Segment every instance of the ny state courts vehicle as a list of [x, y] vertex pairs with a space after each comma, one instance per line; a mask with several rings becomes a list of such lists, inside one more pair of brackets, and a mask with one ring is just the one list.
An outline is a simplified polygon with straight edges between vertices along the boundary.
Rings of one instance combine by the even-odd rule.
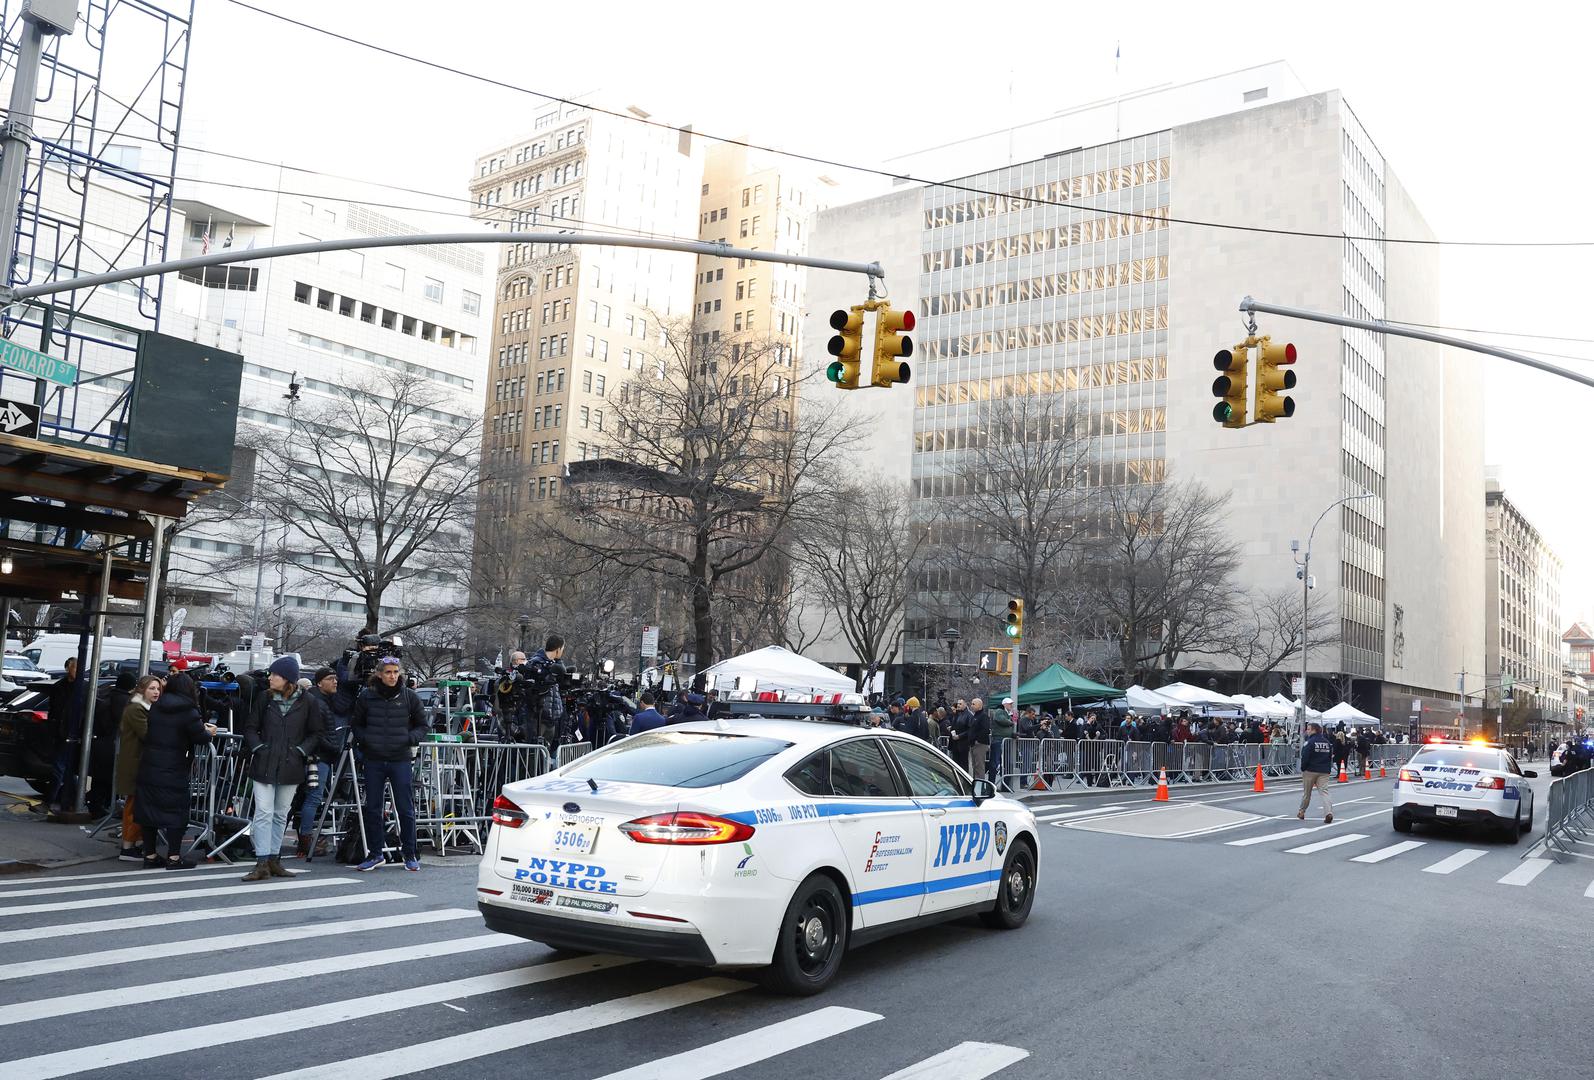
[[1516, 843], [1522, 833], [1531, 830], [1534, 816], [1534, 794], [1527, 780], [1538, 775], [1533, 771], [1523, 771], [1509, 752], [1498, 745], [1479, 740], [1470, 742], [1443, 741], [1426, 743], [1399, 771], [1393, 794], [1393, 827], [1398, 832], [1409, 833], [1415, 823], [1447, 825], [1477, 824], [1495, 828], [1508, 843]]
[[848, 947], [917, 927], [977, 913], [989, 927], [1021, 927], [1032, 906], [1038, 866], [1037, 832], [1033, 813], [1016, 801], [997, 797], [989, 782], [973, 781], [935, 748], [899, 733], [804, 720], [722, 719], [671, 726], [624, 739], [546, 775], [506, 785], [498, 798], [478, 881], [478, 905], [489, 928], [561, 948], [612, 952], [682, 964], [730, 968], [762, 968], [765, 985], [782, 993], [813, 994], [833, 981]]

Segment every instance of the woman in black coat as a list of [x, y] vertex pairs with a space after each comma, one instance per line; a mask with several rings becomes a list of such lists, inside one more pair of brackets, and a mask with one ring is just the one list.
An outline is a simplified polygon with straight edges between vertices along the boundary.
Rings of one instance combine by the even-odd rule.
[[144, 865], [151, 868], [163, 865], [158, 853], [158, 837], [163, 835], [167, 844], [166, 869], [190, 869], [196, 864], [182, 858], [182, 841], [188, 824], [192, 759], [195, 745], [209, 744], [216, 726], [204, 723], [196, 704], [196, 690], [190, 677], [179, 672], [170, 678], [158, 700], [151, 706], [135, 792], [135, 817], [143, 827]]
[[243, 880], [254, 881], [293, 876], [281, 864], [281, 850], [289, 811], [297, 788], [305, 782], [310, 762], [320, 743], [324, 728], [321, 704], [313, 694], [299, 687], [299, 662], [291, 655], [274, 660], [268, 674], [268, 691], [255, 697], [243, 729], [244, 747], [249, 756], [248, 775], [253, 782], [255, 807], [251, 829], [257, 864]]

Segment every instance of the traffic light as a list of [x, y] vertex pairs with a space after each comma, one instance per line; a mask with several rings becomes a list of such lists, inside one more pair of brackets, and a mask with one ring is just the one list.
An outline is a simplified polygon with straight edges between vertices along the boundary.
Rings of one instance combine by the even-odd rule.
[[1253, 421], [1271, 423], [1281, 416], [1287, 418], [1293, 416], [1295, 409], [1294, 399], [1283, 396], [1282, 391], [1291, 390], [1297, 385], [1296, 371], [1280, 369], [1297, 361], [1297, 349], [1292, 343], [1273, 343], [1269, 336], [1260, 337], [1257, 371], [1256, 404]]
[[1220, 399], [1213, 409], [1213, 419], [1228, 428], [1240, 428], [1249, 424], [1247, 390], [1249, 348], [1252, 343], [1250, 338], [1230, 349], [1217, 351], [1214, 358], [1214, 368], [1221, 373], [1212, 384], [1212, 394]]
[[863, 340], [863, 307], [855, 306], [849, 309], [837, 309], [830, 316], [830, 326], [839, 332], [829, 340], [827, 350], [835, 359], [827, 368], [827, 378], [841, 389], [850, 390], [859, 388], [860, 364]]
[[910, 365], [900, 359], [913, 356], [913, 342], [903, 332], [915, 330], [916, 320], [912, 310], [893, 311], [887, 303], [882, 302], [878, 305], [872, 378], [872, 384], [876, 386], [889, 386], [897, 383], [906, 384], [910, 381]]
[[1023, 635], [1024, 607], [1024, 600], [1017, 598], [1009, 599], [1007, 607], [1006, 626], [1006, 635], [1013, 640], [1021, 640]]

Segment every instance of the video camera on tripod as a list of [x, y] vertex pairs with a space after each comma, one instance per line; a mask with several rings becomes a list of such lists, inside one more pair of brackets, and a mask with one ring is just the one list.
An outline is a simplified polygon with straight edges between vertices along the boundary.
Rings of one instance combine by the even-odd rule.
[[358, 684], [364, 684], [374, 675], [381, 660], [388, 657], [403, 659], [402, 642], [396, 635], [387, 637], [377, 634], [365, 634], [357, 638], [357, 647], [344, 652], [344, 660], [352, 679]]
[[199, 674], [196, 683], [199, 693], [197, 705], [203, 720], [229, 732], [237, 730], [234, 721], [239, 715], [242, 708], [241, 688], [235, 676], [223, 665], [218, 665], [210, 670]]

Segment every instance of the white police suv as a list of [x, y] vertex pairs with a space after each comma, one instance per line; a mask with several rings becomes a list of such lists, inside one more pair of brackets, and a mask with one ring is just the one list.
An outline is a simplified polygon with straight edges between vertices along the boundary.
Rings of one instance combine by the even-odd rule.
[[1410, 832], [1415, 822], [1430, 824], [1481, 824], [1496, 827], [1508, 843], [1516, 843], [1521, 834], [1532, 829], [1535, 796], [1527, 781], [1538, 774], [1521, 769], [1509, 752], [1497, 745], [1481, 742], [1439, 742], [1425, 744], [1399, 771], [1393, 794], [1393, 826], [1397, 832]]
[[680, 724], [624, 739], [544, 776], [507, 784], [498, 798], [478, 882], [478, 905], [489, 928], [560, 948], [612, 952], [682, 964], [760, 968], [769, 988], [798, 995], [818, 992], [835, 977], [848, 946], [964, 915], [979, 914], [988, 926], [1011, 929], [1024, 924], [1033, 903], [1038, 863], [1037, 828], [1031, 811], [965, 774], [934, 748], [908, 735], [815, 721], [743, 719]]

